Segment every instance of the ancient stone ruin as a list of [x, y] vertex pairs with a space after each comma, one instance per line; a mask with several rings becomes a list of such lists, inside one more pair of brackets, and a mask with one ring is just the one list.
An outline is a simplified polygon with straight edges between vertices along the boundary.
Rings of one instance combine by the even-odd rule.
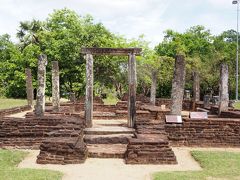
[[[185, 72], [185, 62], [183, 56], [176, 56], [175, 68], [172, 91], [172, 99], [164, 99], [156, 98], [154, 107], [152, 99], [141, 95], [136, 95], [136, 67], [135, 56], [140, 55], [141, 49], [137, 48], [118, 49], [110, 48], [83, 48], [81, 52], [85, 55], [86, 63], [86, 80], [87, 84], [85, 97], [64, 103], [60, 103], [59, 66], [57, 61], [52, 62], [52, 82], [53, 86], [52, 93], [52, 103], [45, 103], [46, 66], [48, 58], [44, 55], [40, 55], [38, 61], [38, 83], [37, 102], [33, 112], [29, 112], [23, 117], [14, 117], [9, 115], [31, 109], [33, 96], [32, 95], [32, 81], [30, 69], [26, 70], [26, 83], [28, 98], [28, 106], [9, 109], [0, 111], [0, 147], [3, 148], [9, 147], [20, 148], [40, 149], [40, 153], [37, 158], [37, 163], [44, 164], [69, 164], [84, 163], [88, 157], [95, 158], [123, 158], [127, 164], [176, 164], [177, 160], [172, 147], [186, 146], [219, 147], [240, 147], [240, 111], [228, 107], [228, 69], [226, 65], [221, 65], [221, 75], [220, 102], [218, 106], [209, 102], [207, 107], [204, 107], [204, 103], [199, 99], [199, 78], [198, 73], [194, 74], [195, 82], [195, 94], [193, 99], [183, 99]], [[93, 97], [93, 55], [101, 55], [123, 55], [129, 57], [128, 64], [129, 72], [128, 76], [129, 92], [115, 105], [104, 105], [100, 97]], [[190, 116], [186, 115], [181, 115], [182, 110], [190, 112]], [[171, 121], [166, 121], [167, 116], [171, 116]], [[181, 117], [182, 121], [178, 122], [176, 117]]]

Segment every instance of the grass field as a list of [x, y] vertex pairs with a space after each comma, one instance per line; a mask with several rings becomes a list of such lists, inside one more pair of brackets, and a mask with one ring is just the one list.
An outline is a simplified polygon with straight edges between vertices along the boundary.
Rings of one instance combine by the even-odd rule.
[[45, 170], [25, 169], [18, 169], [17, 166], [21, 161], [27, 154], [26, 152], [16, 151], [4, 150], [0, 150], [0, 179], [9, 180], [60, 180], [63, 175], [62, 173], [55, 171]]
[[105, 99], [103, 99], [104, 104], [107, 105], [116, 105], [119, 100], [117, 98], [113, 97], [108, 97]]
[[0, 98], [0, 109], [4, 109], [20, 106], [27, 105], [27, 100], [23, 99], [14, 99]]
[[153, 175], [153, 179], [156, 180], [197, 180], [214, 179], [235, 180], [239, 180], [240, 178], [240, 153], [226, 152], [209, 152], [197, 151], [193, 151], [192, 154], [195, 159], [200, 163], [200, 165], [203, 169], [202, 171], [198, 171], [174, 172], [162, 172], [156, 173]]
[[240, 109], [240, 102], [236, 102], [235, 104], [234, 102], [234, 108], [239, 109]]
[[[4, 98], [0, 98], [0, 109], [6, 109], [20, 106], [27, 105], [27, 100], [25, 99], [18, 99]], [[67, 102], [68, 100], [69, 99], [61, 98], [60, 101], [63, 102]], [[46, 102], [51, 102], [51, 98], [47, 97], [46, 98]]]

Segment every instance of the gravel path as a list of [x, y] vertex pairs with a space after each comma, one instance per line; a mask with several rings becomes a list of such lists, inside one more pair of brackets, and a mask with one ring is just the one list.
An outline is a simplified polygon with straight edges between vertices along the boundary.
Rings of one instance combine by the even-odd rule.
[[97, 180], [95, 179], [102, 180], [113, 180], [111, 179], [118, 180], [142, 180], [151, 179], [150, 176], [153, 173], [159, 171], [195, 171], [202, 170], [198, 163], [194, 160], [190, 154], [189, 149], [183, 148], [173, 148], [173, 149], [178, 161], [177, 165], [125, 165], [122, 159], [105, 159], [91, 158], [87, 159], [84, 164], [72, 165], [40, 165], [35, 163], [37, 155], [39, 154], [39, 151], [33, 150], [26, 150], [31, 153], [20, 163], [18, 167], [21, 168], [49, 169], [63, 172], [64, 174], [63, 180]]

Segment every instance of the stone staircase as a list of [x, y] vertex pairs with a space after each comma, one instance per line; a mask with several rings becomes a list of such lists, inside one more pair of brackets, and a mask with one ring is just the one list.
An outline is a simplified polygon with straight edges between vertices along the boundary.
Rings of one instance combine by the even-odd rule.
[[127, 164], [177, 164], [176, 158], [169, 144], [167, 134], [165, 131], [165, 123], [162, 117], [158, 115], [158, 112], [153, 112], [145, 110], [137, 110], [137, 119], [135, 129], [127, 127], [127, 119], [126, 121], [127, 111], [125, 110], [117, 110], [114, 112], [102, 112], [95, 111], [93, 114], [93, 128], [84, 128], [84, 142], [86, 143], [88, 150], [88, 157], [93, 158], [123, 158]]
[[127, 120], [102, 120], [98, 119], [100, 120], [94, 120], [93, 123], [93, 127], [91, 128], [85, 128], [84, 131], [85, 136], [84, 137], [84, 141], [87, 145], [88, 151], [88, 157], [93, 158], [124, 158], [126, 150], [127, 150], [128, 138], [130, 138], [134, 136], [135, 130], [131, 128], [126, 127], [127, 125]]
[[171, 147], [170, 147], [166, 131], [165, 130], [165, 123], [163, 119], [155, 120], [157, 119], [145, 118], [146, 117], [139, 115], [141, 114], [137, 114], [136, 129], [136, 135], [134, 138], [130, 138], [125, 156], [125, 163], [130, 164], [177, 164], [176, 156], [175, 155]]

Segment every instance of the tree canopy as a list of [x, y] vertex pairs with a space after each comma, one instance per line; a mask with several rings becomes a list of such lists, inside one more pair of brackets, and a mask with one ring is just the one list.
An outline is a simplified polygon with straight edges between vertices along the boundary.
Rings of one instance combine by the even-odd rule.
[[[2, 96], [21, 98], [26, 97], [25, 88], [25, 68], [31, 68], [33, 76], [33, 84], [36, 89], [37, 65], [37, 57], [42, 53], [46, 54], [48, 58], [47, 75], [47, 87], [46, 91], [47, 95], [51, 96], [51, 61], [59, 61], [60, 71], [61, 94], [64, 95], [68, 92], [75, 92], [78, 97], [84, 95], [85, 89], [85, 59], [80, 53], [80, 48], [85, 47], [139, 47], [143, 48], [142, 56], [137, 58], [138, 87], [137, 92], [149, 95], [151, 83], [151, 72], [156, 72], [158, 77], [157, 94], [158, 97], [170, 97], [171, 86], [174, 64], [174, 58], [177, 54], [181, 54], [185, 56], [187, 64], [186, 86], [187, 90], [192, 88], [192, 72], [198, 71], [201, 77], [201, 88], [203, 93], [211, 89], [218, 93], [219, 68], [220, 62], [225, 62], [229, 64], [230, 80], [230, 95], [233, 95], [235, 84], [235, 75], [236, 37], [237, 33], [233, 30], [227, 30], [216, 36], [211, 34], [209, 30], [202, 26], [194, 26], [181, 33], [171, 30], [166, 30], [164, 38], [154, 49], [151, 49], [148, 42], [144, 40], [144, 36], [141, 36], [137, 39], [127, 39], [123, 36], [111, 32], [101, 23], [96, 23], [91, 15], [81, 16], [72, 10], [66, 9], [56, 10], [43, 21], [36, 20], [20, 22], [16, 35], [18, 43], [11, 42], [9, 34], [0, 35], [0, 92]], [[127, 90], [127, 57], [101, 56], [96, 56], [94, 59], [94, 92], [99, 95], [106, 89], [114, 89], [119, 97], [123, 95]]]

